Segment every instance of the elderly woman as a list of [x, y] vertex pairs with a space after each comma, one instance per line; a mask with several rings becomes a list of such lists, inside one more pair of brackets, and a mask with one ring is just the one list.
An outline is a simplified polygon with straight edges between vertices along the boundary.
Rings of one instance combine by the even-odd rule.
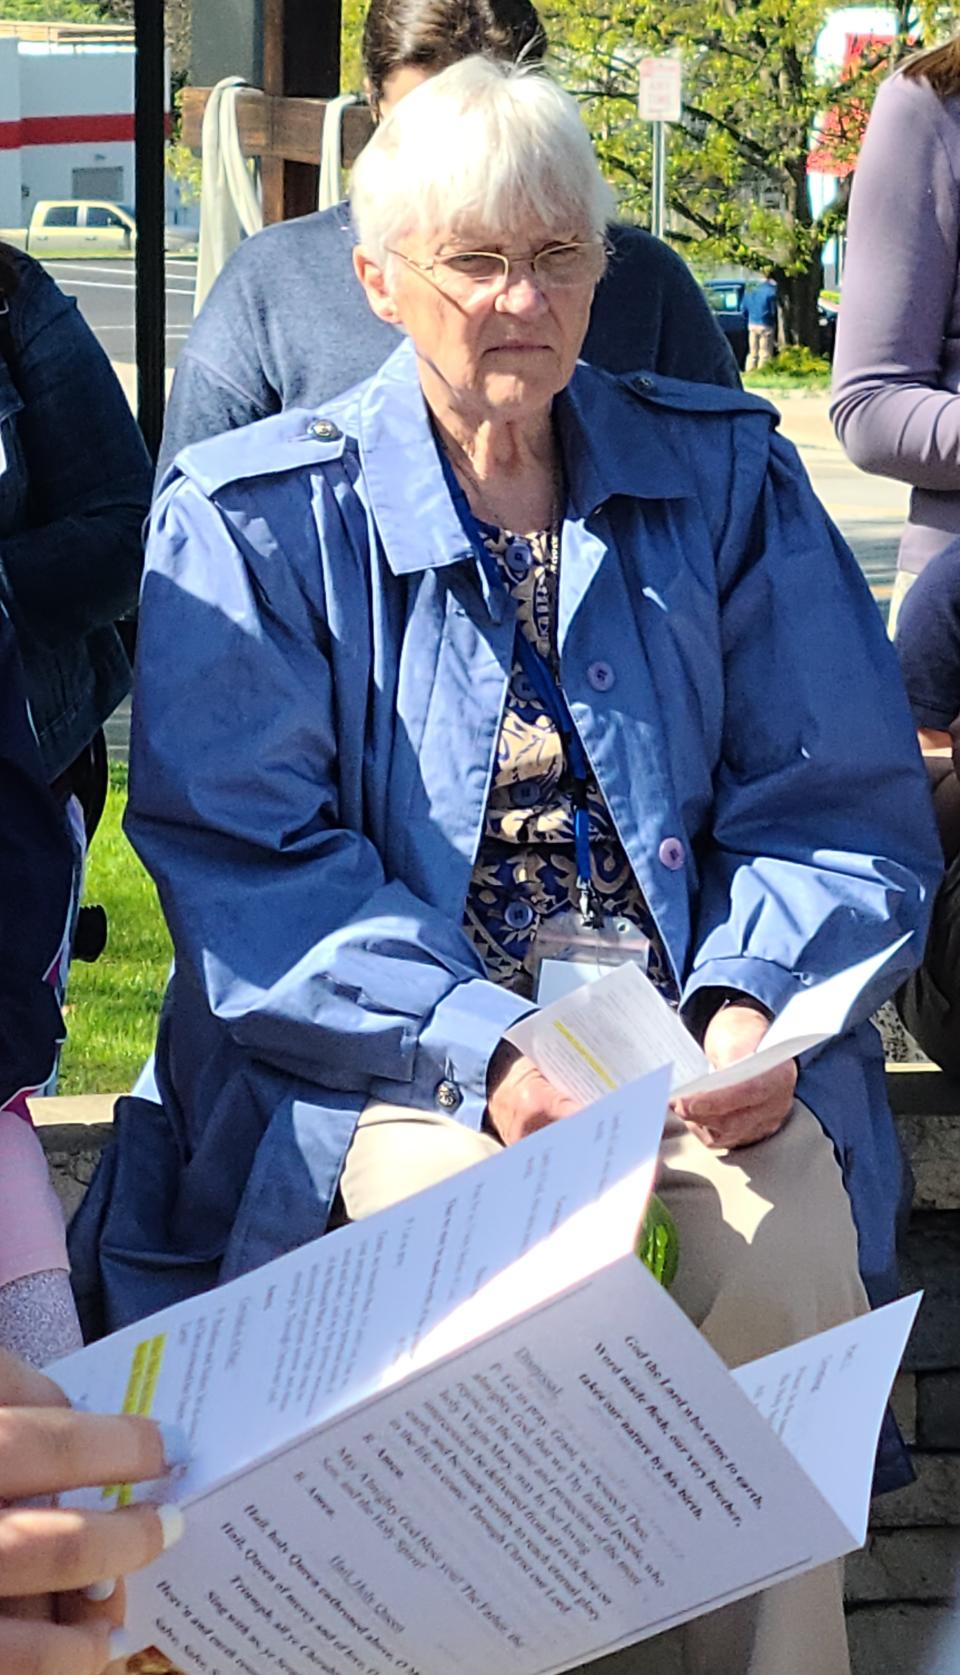
[[[748, 1053], [796, 990], [911, 933], [918, 953], [939, 865], [925, 782], [892, 652], [859, 572], [817, 504], [767, 405], [741, 393], [578, 367], [611, 204], [574, 103], [546, 78], [473, 58], [411, 92], [378, 131], [354, 172], [358, 275], [373, 311], [409, 339], [372, 380], [317, 414], [286, 414], [186, 451], [156, 505], [143, 605], [129, 832], [159, 886], [178, 960], [157, 1043], [158, 1104], [121, 1101], [118, 1141], [77, 1225], [74, 1252], [111, 1325], [233, 1275], [325, 1229], [332, 1212], [357, 1218], [565, 1115], [570, 1107], [502, 1037], [529, 1005], [544, 938], [590, 941], [614, 918], [717, 1065]], [[680, 1229], [678, 1300], [733, 1364], [866, 1308], [858, 1264], [876, 1299], [891, 1295], [901, 1170], [874, 1036], [865, 1022], [817, 1058], [679, 1108], [667, 1126], [660, 1186]], [[838, 1675], [847, 1668], [838, 1570], [833, 1566], [681, 1632], [687, 1671]], [[655, 1670], [655, 1646], [614, 1664]], [[912, 956], [890, 960], [889, 990]]]

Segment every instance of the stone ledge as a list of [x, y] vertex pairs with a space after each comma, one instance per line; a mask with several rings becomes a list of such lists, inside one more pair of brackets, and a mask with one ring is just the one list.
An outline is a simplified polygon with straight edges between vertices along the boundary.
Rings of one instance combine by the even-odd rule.
[[[915, 1374], [908, 1372], [901, 1372], [896, 1377], [891, 1396], [891, 1405], [905, 1442], [912, 1446], [917, 1440], [918, 1408], [918, 1380]], [[951, 1444], [936, 1444], [932, 1442], [928, 1446], [942, 1446], [949, 1448]]]
[[905, 1488], [883, 1496], [874, 1501], [871, 1512], [871, 1525], [874, 1530], [932, 1528], [960, 1528], [960, 1454], [916, 1452], [912, 1459], [918, 1480]]
[[67, 1221], [75, 1213], [91, 1180], [103, 1149], [111, 1139], [112, 1129], [109, 1124], [100, 1123], [84, 1125], [74, 1123], [65, 1125], [49, 1123], [38, 1131], [47, 1159], [51, 1180], [60, 1199]]
[[941, 1372], [960, 1367], [960, 1215], [956, 1211], [915, 1212], [901, 1246], [901, 1271], [904, 1294], [920, 1289], [924, 1290], [924, 1299], [904, 1360], [905, 1370], [919, 1372]]
[[919, 1528], [907, 1530], [877, 1531], [871, 1535], [865, 1548], [849, 1556], [846, 1565], [846, 1597], [849, 1605], [901, 1602], [931, 1604], [949, 1604], [960, 1599], [960, 1529]]
[[887, 1066], [887, 1088], [900, 1135], [916, 1177], [915, 1210], [960, 1210], [960, 1083], [928, 1065], [898, 1064]]
[[[864, 1606], [848, 1614], [848, 1632], [851, 1651], [852, 1675], [957, 1675], [960, 1670], [960, 1614], [950, 1608], [918, 1605]], [[815, 1625], [810, 1625], [810, 1632], [815, 1634]]]
[[916, 1379], [915, 1429], [916, 1438], [922, 1447], [933, 1450], [954, 1450], [960, 1447], [960, 1370], [950, 1370], [943, 1372], [931, 1373]]

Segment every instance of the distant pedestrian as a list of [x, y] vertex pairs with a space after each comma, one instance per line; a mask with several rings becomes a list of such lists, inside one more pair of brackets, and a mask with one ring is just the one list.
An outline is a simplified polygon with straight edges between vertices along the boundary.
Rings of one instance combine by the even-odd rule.
[[763, 366], [773, 358], [777, 351], [778, 302], [778, 289], [774, 276], [768, 271], [760, 281], [747, 287], [745, 301], [748, 329], [748, 349], [747, 370], [754, 370]]

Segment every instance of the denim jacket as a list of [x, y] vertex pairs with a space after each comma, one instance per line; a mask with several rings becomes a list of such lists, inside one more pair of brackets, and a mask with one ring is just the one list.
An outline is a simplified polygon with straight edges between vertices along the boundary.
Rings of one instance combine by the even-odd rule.
[[0, 355], [0, 599], [15, 624], [33, 718], [47, 779], [52, 781], [71, 763], [130, 688], [130, 666], [114, 623], [135, 608], [141, 568], [141, 524], [149, 503], [151, 472], [150, 460], [115, 374], [72, 299], [65, 296], [37, 262], [16, 252], [8, 253], [18, 283], [5, 291], [14, 364]]

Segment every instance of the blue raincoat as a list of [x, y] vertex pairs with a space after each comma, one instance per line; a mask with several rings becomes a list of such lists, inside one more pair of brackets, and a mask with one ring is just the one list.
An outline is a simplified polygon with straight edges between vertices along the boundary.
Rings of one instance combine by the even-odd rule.
[[[460, 1121], [480, 1125], [489, 1054], [527, 1003], [488, 982], [459, 926], [494, 762], [515, 634], [513, 602], [487, 590], [445, 486], [410, 347], [404, 344], [372, 379], [319, 414], [289, 412], [182, 453], [155, 506], [142, 606], [127, 830], [158, 886], [177, 954], [156, 1048], [160, 1101], [121, 1100], [116, 1140], [72, 1233], [80, 1290], [111, 1327], [256, 1265], [323, 1232], [358, 1113], [372, 1095], [425, 1108], [458, 1096]], [[875, 1302], [895, 1290], [894, 1222], [905, 1182], [869, 1011], [918, 960], [941, 863], [926, 784], [893, 652], [857, 565], [818, 504], [770, 406], [742, 392], [639, 375], [618, 378], [581, 365], [555, 407], [569, 496], [562, 536], [558, 637], [563, 686], [593, 768], [688, 1003], [704, 985], [746, 990], [776, 1012], [798, 989], [913, 933], [862, 1005], [854, 1030], [804, 1065], [798, 1091], [833, 1138], [854, 1207], [864, 1276]], [[603, 691], [590, 677], [602, 659]]]

